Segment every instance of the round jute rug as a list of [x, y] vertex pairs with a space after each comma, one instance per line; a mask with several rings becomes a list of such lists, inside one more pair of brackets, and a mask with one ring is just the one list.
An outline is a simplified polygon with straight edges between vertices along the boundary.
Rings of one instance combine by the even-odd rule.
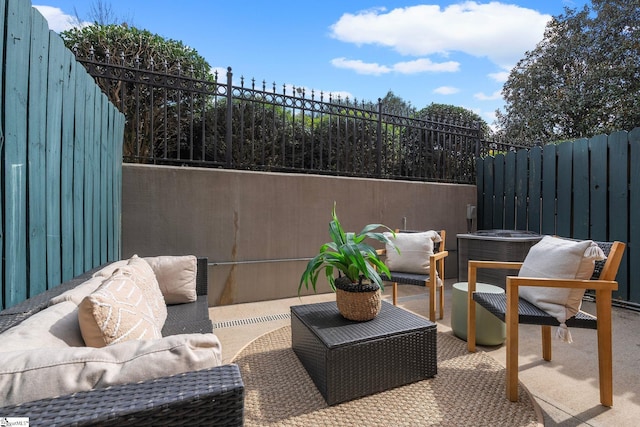
[[[245, 386], [245, 422], [247, 426], [490, 426], [540, 426], [543, 418], [527, 392], [520, 386], [520, 402], [509, 402], [505, 395], [505, 370], [498, 362], [483, 352], [468, 353], [465, 342], [445, 333], [438, 333], [438, 373], [436, 377], [329, 407], [291, 348], [291, 327], [286, 326], [263, 335], [246, 346], [233, 360], [240, 368]], [[380, 364], [371, 369], [383, 369], [392, 360], [380, 360]]]

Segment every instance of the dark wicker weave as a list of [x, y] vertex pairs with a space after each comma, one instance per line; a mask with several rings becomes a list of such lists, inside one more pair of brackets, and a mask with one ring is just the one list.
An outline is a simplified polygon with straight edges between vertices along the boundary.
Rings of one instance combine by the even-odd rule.
[[[206, 425], [227, 426], [243, 426], [244, 387], [238, 366], [233, 363], [208, 369], [136, 383], [125, 384], [11, 406], [0, 407], [0, 415], [10, 417], [29, 417], [31, 426], [174, 426], [202, 426]], [[164, 336], [183, 333], [207, 333], [213, 330], [207, 307], [207, 258], [198, 258], [197, 275], [198, 302], [168, 306], [168, 317], [162, 332]], [[49, 299], [85, 281], [99, 267], [57, 287], [0, 313], [0, 332], [19, 323], [27, 317], [46, 307]]]
[[[557, 319], [520, 297], [518, 304], [519, 323], [526, 324], [558, 326], [560, 324]], [[505, 320], [506, 306], [506, 294], [499, 294], [475, 292], [472, 297], [478, 304], [503, 321]], [[588, 329], [597, 329], [597, 317], [585, 312], [579, 311], [574, 317], [567, 319], [565, 323], [569, 327], [574, 327]], [[594, 272], [591, 279], [596, 280], [598, 279], [605, 263], [605, 260], [596, 262]], [[612, 242], [596, 242], [606, 255], [608, 256], [612, 246]]]
[[[434, 323], [383, 301], [381, 311], [375, 319], [364, 322], [356, 322], [345, 319], [338, 312], [335, 302], [291, 306], [292, 348], [329, 405], [335, 404], [431, 377], [437, 374], [437, 358], [436, 349], [437, 331]], [[383, 366], [379, 361], [386, 361]]]

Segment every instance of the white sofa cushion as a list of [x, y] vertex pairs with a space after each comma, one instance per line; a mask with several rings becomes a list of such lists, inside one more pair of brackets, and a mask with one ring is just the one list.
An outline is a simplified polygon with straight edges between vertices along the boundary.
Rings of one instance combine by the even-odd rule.
[[83, 347], [79, 348], [61, 348], [54, 351], [45, 348], [5, 352], [0, 352], [0, 401], [5, 405], [10, 405], [124, 383], [132, 383], [221, 365], [221, 349], [219, 340], [215, 335], [211, 334], [195, 334], [173, 335], [158, 340], [142, 341], [129, 341], [102, 348]]
[[90, 279], [61, 294], [54, 297], [49, 301], [49, 306], [51, 306], [66, 301], [72, 301], [76, 306], [80, 304], [84, 298], [96, 290], [101, 285], [104, 280], [104, 277], [91, 277]]
[[63, 301], [39, 312], [27, 318], [17, 325], [0, 334], [0, 352], [48, 348], [73, 347], [83, 347], [85, 344], [81, 335], [78, 318], [78, 306], [72, 301]]
[[395, 245], [399, 249], [400, 254], [387, 243], [385, 265], [392, 271], [420, 274], [429, 274], [430, 270], [430, 256], [434, 254], [434, 242], [440, 242], [442, 237], [435, 231], [431, 230], [426, 232], [406, 233], [396, 233], [396, 238], [389, 232], [384, 233]]
[[[596, 260], [605, 259], [604, 252], [591, 240], [578, 241], [565, 239], [549, 236], [545, 236], [529, 250], [518, 275], [524, 277], [570, 279], [577, 279], [588, 280], [592, 276]], [[530, 287], [524, 286], [519, 288], [519, 296], [537, 306], [551, 315], [557, 318], [560, 323], [573, 316], [579, 311], [585, 290], [547, 287]]]
[[116, 269], [126, 266], [130, 260], [126, 259], [124, 260], [119, 260], [111, 263], [94, 273], [92, 277], [97, 277], [108, 278], [113, 274]]
[[146, 257], [143, 258], [151, 267], [155, 275], [166, 304], [177, 304], [193, 302], [197, 300], [196, 284], [197, 262], [197, 258], [191, 254], [186, 256], [168, 256]]
[[152, 307], [147, 297], [137, 284], [132, 275], [123, 273], [119, 268], [98, 287], [96, 291], [84, 298], [78, 308], [79, 325], [86, 346], [101, 347], [129, 340], [145, 340], [162, 338], [161, 331], [163, 325], [158, 324]]

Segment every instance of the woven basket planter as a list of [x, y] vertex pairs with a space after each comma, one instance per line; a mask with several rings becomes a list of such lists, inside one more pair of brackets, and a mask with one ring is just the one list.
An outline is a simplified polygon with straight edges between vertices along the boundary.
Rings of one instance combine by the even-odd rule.
[[336, 301], [339, 312], [347, 319], [355, 321], [366, 321], [374, 319], [380, 311], [381, 307], [381, 296], [380, 287], [376, 284], [364, 284], [352, 283], [347, 277], [343, 276], [336, 279], [335, 283], [336, 289]]

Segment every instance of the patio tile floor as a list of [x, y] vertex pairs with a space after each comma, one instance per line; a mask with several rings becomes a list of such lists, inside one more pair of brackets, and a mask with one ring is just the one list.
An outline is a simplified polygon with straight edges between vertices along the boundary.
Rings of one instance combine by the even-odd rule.
[[[572, 329], [573, 343], [552, 342], [553, 357], [551, 362], [544, 362], [541, 357], [540, 327], [532, 325], [520, 325], [519, 379], [534, 397], [544, 415], [545, 426], [637, 426], [640, 415], [640, 313], [625, 309], [613, 307], [614, 369], [614, 408], [604, 408], [599, 403], [596, 332], [592, 330]], [[230, 362], [238, 351], [258, 336], [290, 323], [289, 308], [293, 305], [336, 300], [333, 293], [210, 308], [210, 316], [216, 326], [215, 332], [222, 343], [224, 364]], [[427, 316], [428, 295], [423, 288], [405, 285], [399, 287], [399, 306], [423, 316]], [[439, 332], [450, 332], [451, 287], [455, 280], [447, 280], [445, 284], [445, 318], [437, 321]], [[478, 346], [504, 365], [505, 361], [505, 346], [486, 347]], [[587, 311], [592, 311], [593, 303], [584, 303], [583, 308]], [[390, 289], [386, 290], [384, 298], [390, 300]]]

